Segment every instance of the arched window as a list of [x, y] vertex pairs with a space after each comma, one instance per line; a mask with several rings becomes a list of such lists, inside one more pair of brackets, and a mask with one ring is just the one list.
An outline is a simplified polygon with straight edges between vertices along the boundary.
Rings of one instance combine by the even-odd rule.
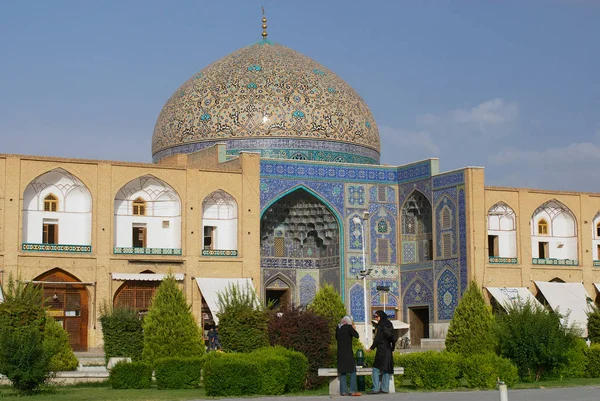
[[596, 237], [599, 238], [600, 238], [600, 222], [598, 222], [598, 224], [596, 226]]
[[[410, 196], [408, 196], [402, 207], [401, 216], [401, 224], [403, 240], [403, 248], [402, 259], [403, 263], [412, 263], [430, 260], [433, 258], [432, 221], [432, 210], [430, 202], [423, 194], [418, 191], [414, 191]], [[383, 186], [379, 186], [378, 189], [387, 189]], [[385, 193], [380, 194], [385, 196]], [[378, 230], [380, 229], [378, 224]]]
[[228, 255], [237, 255], [237, 204], [234, 198], [223, 190], [217, 190], [205, 198], [203, 202], [203, 214], [202, 218], [203, 234], [202, 252], [204, 256], [220, 255], [221, 253], [214, 251], [228, 251]]
[[517, 263], [516, 218], [515, 214], [512, 208], [503, 202], [498, 202], [490, 208], [487, 215], [488, 253], [490, 263]]
[[538, 234], [541, 235], [547, 235], [548, 233], [548, 224], [546, 220], [544, 219], [540, 219], [538, 223]]
[[146, 202], [140, 196], [133, 201], [133, 215], [145, 216], [146, 214]]
[[442, 228], [443, 230], [447, 230], [451, 228], [452, 226], [452, 215], [450, 211], [450, 208], [446, 207], [442, 210]]
[[51, 194], [48, 194], [44, 199], [44, 211], [49, 212], [56, 212], [58, 209], [58, 199], [55, 195]]
[[127, 307], [141, 314], [147, 313], [149, 307], [152, 299], [161, 281], [127, 281], [117, 292], [114, 299], [114, 306]]

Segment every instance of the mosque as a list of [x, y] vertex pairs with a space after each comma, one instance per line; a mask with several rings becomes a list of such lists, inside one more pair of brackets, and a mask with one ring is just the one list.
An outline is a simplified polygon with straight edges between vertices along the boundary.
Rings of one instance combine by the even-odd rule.
[[398, 327], [407, 327], [413, 346], [427, 347], [443, 339], [455, 309], [470, 280], [476, 280], [496, 307], [517, 296], [534, 297], [561, 311], [572, 310], [571, 320], [583, 325], [585, 302], [597, 297], [596, 283], [600, 283], [600, 194], [484, 186], [484, 168], [472, 167], [440, 172], [437, 158], [396, 166], [381, 165], [379, 131], [370, 109], [357, 92], [327, 67], [291, 49], [268, 40], [263, 17], [263, 38], [203, 68], [173, 93], [159, 114], [152, 139], [153, 164], [0, 154], [0, 277], [5, 288], [9, 275], [43, 287], [49, 312], [65, 327], [76, 351], [102, 347], [100, 312], [104, 306], [126, 305], [144, 314], [159, 283], [171, 271], [180, 284], [200, 325], [216, 319], [216, 293], [230, 283], [250, 283], [264, 302], [307, 305], [322, 284], [331, 284], [339, 291], [362, 336], [375, 310], [384, 308]]

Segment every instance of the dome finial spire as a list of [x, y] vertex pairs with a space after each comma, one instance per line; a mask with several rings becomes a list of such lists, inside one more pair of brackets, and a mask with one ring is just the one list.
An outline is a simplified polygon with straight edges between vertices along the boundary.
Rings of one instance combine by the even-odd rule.
[[267, 37], [267, 20], [265, 16], [265, 12], [264, 7], [261, 7], [262, 11], [262, 16], [263, 14], [262, 21], [262, 30], [263, 28], [262, 35], [263, 39], [266, 39]]

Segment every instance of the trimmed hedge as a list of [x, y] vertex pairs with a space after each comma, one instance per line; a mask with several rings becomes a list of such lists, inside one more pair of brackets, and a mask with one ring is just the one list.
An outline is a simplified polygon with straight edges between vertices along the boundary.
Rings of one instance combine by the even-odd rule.
[[287, 381], [290, 374], [290, 367], [288, 359], [281, 355], [278, 355], [276, 351], [265, 350], [254, 352], [248, 356], [256, 361], [260, 373], [256, 379], [259, 385], [259, 389], [257, 390], [257, 394], [266, 395], [280, 395], [284, 393]]
[[189, 358], [174, 357], [170, 358], [163, 358], [156, 361], [155, 366], [155, 376], [158, 389], [184, 389], [195, 388], [199, 386], [201, 378], [201, 371], [203, 364], [203, 358]]
[[419, 389], [431, 389], [435, 390], [442, 389], [453, 389], [459, 387], [460, 370], [459, 361], [459, 355], [444, 351], [441, 352], [429, 351], [422, 353], [415, 353], [399, 355], [394, 362], [395, 366], [403, 366], [405, 372], [404, 377], [410, 380], [413, 385]]
[[518, 380], [518, 371], [517, 367], [513, 365], [511, 361], [492, 353], [480, 354], [472, 355], [461, 360], [459, 364], [461, 371], [461, 375], [469, 388], [478, 388], [495, 389], [498, 378], [506, 383], [511, 388]]
[[587, 373], [589, 377], [600, 377], [600, 344], [592, 344], [590, 348], [586, 352], [588, 362], [587, 369]]
[[109, 381], [113, 389], [142, 389], [150, 387], [152, 380], [152, 368], [147, 364], [140, 362], [134, 362], [130, 363], [122, 361], [115, 365], [110, 372]]
[[259, 364], [254, 358], [248, 357], [248, 354], [224, 354], [220, 357], [216, 358], [207, 358], [204, 367], [204, 386], [207, 396], [215, 397], [224, 396], [244, 396], [256, 394], [259, 389], [260, 382], [257, 379], [257, 372], [259, 372]]

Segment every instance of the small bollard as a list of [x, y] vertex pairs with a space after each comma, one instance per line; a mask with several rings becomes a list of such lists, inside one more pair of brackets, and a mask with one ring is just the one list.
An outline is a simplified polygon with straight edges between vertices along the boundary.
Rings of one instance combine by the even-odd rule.
[[499, 399], [501, 401], [508, 401], [507, 390], [507, 385], [502, 381], [498, 381]]

